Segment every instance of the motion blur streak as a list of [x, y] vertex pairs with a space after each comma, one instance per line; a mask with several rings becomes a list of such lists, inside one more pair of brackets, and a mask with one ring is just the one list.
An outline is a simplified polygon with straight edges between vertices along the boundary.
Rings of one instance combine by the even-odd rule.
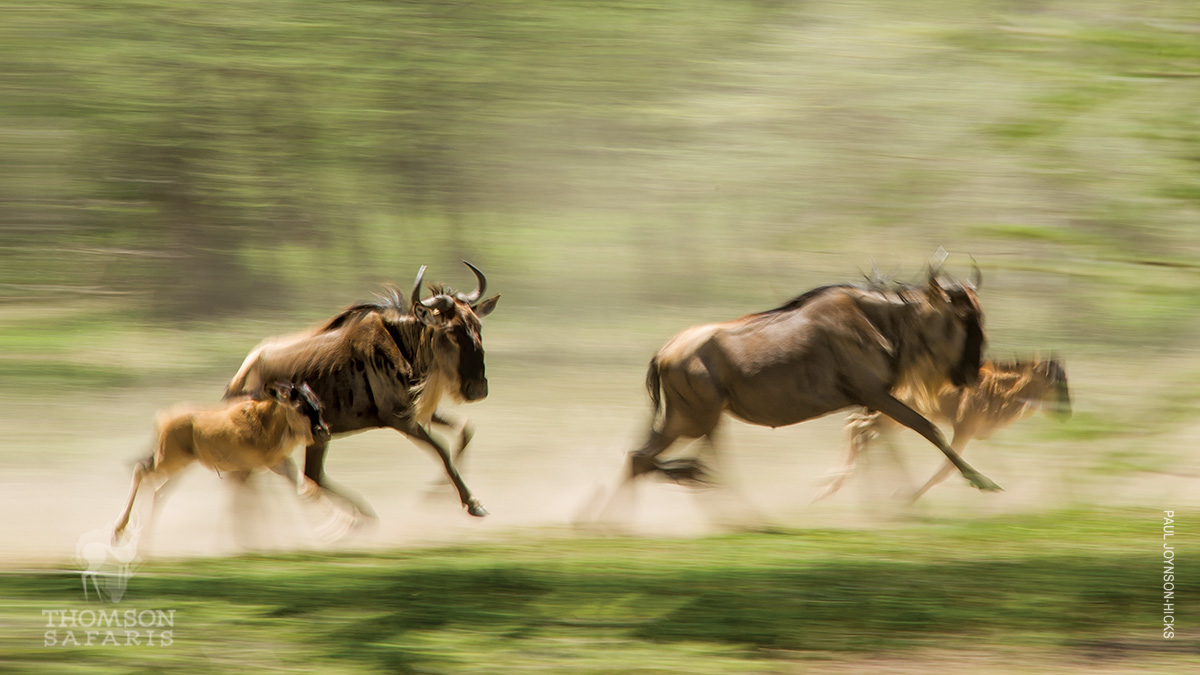
[[[483, 322], [489, 396], [463, 409], [477, 430], [461, 472], [492, 513], [484, 522], [464, 514], [436, 464], [385, 430], [339, 439], [325, 469], [377, 509], [377, 528], [322, 537], [329, 514], [299, 503], [282, 477], [259, 473], [250, 499], [208, 471], [185, 473], [154, 526], [146, 550], [155, 558], [237, 552], [232, 522], [254, 525], [254, 549], [377, 548], [506, 537], [522, 546], [529, 528], [567, 527], [591, 497], [606, 490], [647, 427], [646, 361], [683, 328], [769, 309], [817, 285], [859, 282], [872, 265], [914, 283], [939, 245], [961, 271], [973, 255], [983, 272], [989, 360], [1059, 354], [1070, 367], [1073, 417], [1063, 424], [1038, 416], [971, 444], [970, 463], [1007, 490], [983, 496], [954, 476], [908, 509], [891, 500], [896, 490], [933, 474], [943, 459], [913, 432], [895, 434], [913, 475], [906, 481], [882, 452], [833, 498], [808, 506], [845, 445], [842, 413], [780, 430], [728, 424], [719, 488], [701, 493], [646, 480], [632, 532], [653, 536], [702, 535], [722, 529], [711, 502], [746, 501], [772, 526], [865, 529], [915, 515], [958, 520], [1100, 504], [1188, 514], [1199, 506], [1200, 356], [1200, 160], [1200, 4], [1190, 0], [916, 0], [884, 3], [825, 0], [506, 0], [453, 2], [170, 0], [18, 3], [0, 0], [0, 278], [0, 555], [6, 564], [69, 567], [79, 534], [105, 526], [123, 505], [133, 461], [147, 454], [155, 412], [179, 402], [216, 403], [244, 356], [264, 338], [310, 327], [428, 264], [432, 282], [464, 285], [468, 259], [504, 294], [503, 309]], [[936, 613], [998, 607], [975, 596], [924, 612], [900, 601], [910, 571], [876, 561], [835, 588], [808, 574], [820, 605], [861, 631], [921, 623]], [[714, 604], [675, 609], [644, 584], [641, 598], [604, 598], [632, 614], [712, 618], [773, 639], [713, 646], [725, 656], [747, 644], [782, 657], [813, 624], [736, 611], [740, 598], [775, 598], [735, 584]], [[1056, 570], [1084, 571], [1062, 586], [1089, 600], [1103, 592], [1084, 553], [1036, 579], [1057, 588]], [[458, 652], [363, 632], [348, 653]], [[976, 589], [1004, 571], [956, 564], [955, 592]], [[1153, 578], [1140, 591], [1121, 587], [1123, 608], [1156, 603]], [[1075, 618], [1053, 614], [1019, 634], [1043, 638]], [[604, 560], [647, 558], [658, 541], [632, 543]], [[270, 608], [271, 626], [309, 622], [289, 605]], [[181, 606], [178, 649], [202, 635]], [[299, 570], [287, 602], [320, 595]], [[573, 605], [570, 586], [541, 606]], [[774, 568], [745, 583], [775, 588]], [[1011, 600], [1014, 607], [1065, 607], [1060, 602]], [[385, 596], [398, 605], [414, 600], [406, 587]], [[927, 638], [955, 646], [956, 627]], [[848, 587], [862, 592], [862, 604], [841, 605]], [[448, 627], [483, 640], [468, 620]], [[800, 547], [802, 534], [762, 544]], [[728, 577], [683, 578], [718, 588]], [[382, 656], [363, 670], [398, 669]], [[368, 579], [361, 598], [388, 585]], [[1079, 622], [1097, 616], [1079, 599]], [[259, 610], [239, 608], [229, 626]]]

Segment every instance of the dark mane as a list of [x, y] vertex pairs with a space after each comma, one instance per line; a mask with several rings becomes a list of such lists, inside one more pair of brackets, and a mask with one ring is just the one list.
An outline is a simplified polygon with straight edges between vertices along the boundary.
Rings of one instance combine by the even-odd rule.
[[912, 284], [887, 278], [869, 277], [866, 283], [850, 283], [830, 284], [812, 289], [792, 299], [778, 307], [758, 313], [757, 316], [772, 315], [799, 309], [817, 297], [835, 289], [851, 289], [879, 293], [894, 293], [904, 299], [904, 294], [912, 291], [917, 287]]
[[446, 295], [452, 297], [458, 296], [458, 291], [450, 286], [440, 283], [432, 283], [428, 287], [432, 296]]
[[807, 304], [816, 297], [834, 289], [849, 288], [857, 288], [861, 289], [864, 287], [854, 284], [831, 284], [812, 289], [790, 300], [784, 304], [778, 307], [758, 313], [758, 316], [772, 315], [797, 309]]
[[371, 313], [384, 313], [393, 311], [402, 315], [407, 313], [407, 304], [396, 287], [388, 285], [381, 294], [376, 294], [376, 301], [357, 304], [350, 306], [318, 328], [315, 332], [319, 334], [335, 330], [352, 321]]

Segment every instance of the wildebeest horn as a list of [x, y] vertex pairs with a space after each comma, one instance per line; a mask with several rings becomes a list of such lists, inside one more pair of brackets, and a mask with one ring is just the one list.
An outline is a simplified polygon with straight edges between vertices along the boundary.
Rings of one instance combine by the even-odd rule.
[[456, 297], [465, 302], [473, 307], [482, 297], [486, 289], [487, 284], [485, 276], [479, 269], [467, 261], [463, 260], [462, 262], [469, 267], [477, 279], [477, 284], [475, 289], [469, 294], [457, 293]]
[[426, 266], [422, 265], [417, 274], [415, 279], [411, 296], [411, 305], [414, 307], [420, 303], [420, 291], [424, 273], [426, 269]]
[[973, 269], [971, 283], [973, 289], [977, 290], [981, 287], [982, 279], [982, 274], [980, 269], [972, 255]]

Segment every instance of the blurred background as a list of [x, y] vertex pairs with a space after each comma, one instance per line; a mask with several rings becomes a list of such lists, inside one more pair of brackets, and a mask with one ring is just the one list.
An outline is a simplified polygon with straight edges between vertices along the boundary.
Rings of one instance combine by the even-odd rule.
[[[923, 0], [897, 3], [702, 0], [410, 3], [115, 0], [0, 4], [0, 466], [5, 478], [0, 536], [10, 557], [70, 556], [79, 533], [117, 516], [133, 460], [146, 452], [154, 411], [177, 401], [215, 401], [247, 352], [263, 337], [300, 330], [393, 283], [406, 290], [423, 263], [431, 279], [470, 289], [464, 258], [481, 267], [503, 300], [484, 325], [492, 396], [460, 410], [478, 424], [467, 479], [494, 515], [482, 524], [463, 516], [450, 496], [429, 507], [423, 492], [440, 467], [394, 433], [377, 431], [334, 443], [327, 470], [373, 503], [384, 517], [374, 541], [392, 545], [425, 535], [458, 538], [464, 530], [563, 523], [615, 473], [648, 424], [644, 366], [660, 344], [687, 326], [770, 308], [815, 285], [857, 280], [874, 265], [916, 279], [939, 246], [948, 249], [947, 270], [965, 275], [978, 260], [992, 357], [1060, 354], [1071, 379], [1076, 415], [1064, 425], [1039, 417], [972, 446], [971, 461], [1009, 491], [983, 496], [953, 478], [921, 502], [926, 512], [984, 512], [1102, 502], [1194, 507], [1200, 418], [1200, 261], [1200, 7], [1187, 0]], [[727, 434], [729, 469], [756, 507], [784, 522], [844, 522], [893, 507], [859, 489], [809, 509], [819, 475], [840, 461], [844, 438], [838, 416], [777, 432], [732, 423]], [[162, 553], [218, 552], [225, 541], [219, 478], [199, 472], [163, 510], [163, 531], [191, 528], [188, 537], [161, 540]], [[663, 485], [646, 507], [653, 532], [701, 532], [708, 522], [686, 494]], [[936, 450], [914, 437], [905, 441], [915, 481], [941, 462]], [[889, 474], [861, 480], [890, 495], [898, 479]]]

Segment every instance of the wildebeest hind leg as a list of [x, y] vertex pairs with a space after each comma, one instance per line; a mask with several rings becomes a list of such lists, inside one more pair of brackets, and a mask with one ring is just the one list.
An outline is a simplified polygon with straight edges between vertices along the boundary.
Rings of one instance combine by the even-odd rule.
[[323, 472], [323, 464], [328, 445], [327, 441], [307, 446], [305, 452], [304, 476], [323, 491], [327, 495], [359, 514], [370, 519], [376, 519], [377, 515], [369, 505], [358, 495], [329, 479]]
[[911, 408], [886, 392], [865, 397], [863, 403], [870, 408], [884, 413], [899, 423], [916, 431], [940, 449], [972, 486], [985, 491], [998, 491], [1002, 488], [966, 463], [946, 442], [940, 431], [929, 421]]

